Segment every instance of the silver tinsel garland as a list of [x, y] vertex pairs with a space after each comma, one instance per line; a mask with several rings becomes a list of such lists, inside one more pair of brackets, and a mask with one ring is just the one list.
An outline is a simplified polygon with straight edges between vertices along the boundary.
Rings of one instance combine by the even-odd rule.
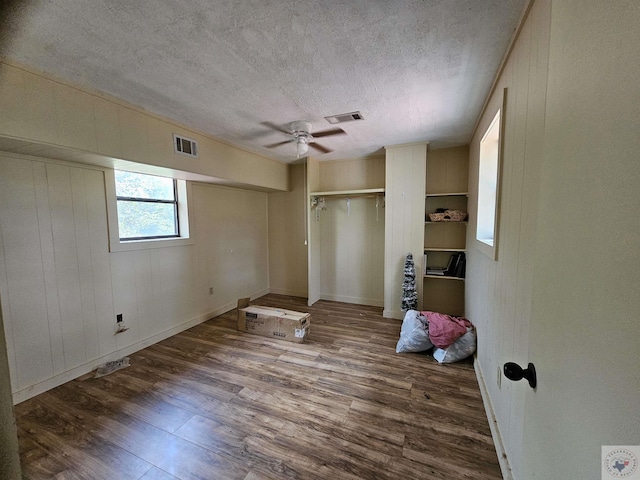
[[402, 311], [417, 310], [418, 296], [416, 289], [415, 278], [415, 267], [412, 254], [410, 252], [406, 257], [404, 267], [404, 278], [402, 286], [403, 291], [402, 296]]

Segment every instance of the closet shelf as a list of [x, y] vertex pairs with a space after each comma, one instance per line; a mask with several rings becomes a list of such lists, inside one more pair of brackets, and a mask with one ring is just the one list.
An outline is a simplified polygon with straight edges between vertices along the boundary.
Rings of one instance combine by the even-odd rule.
[[431, 279], [446, 280], [463, 281], [464, 283], [465, 278], [463, 277], [446, 276], [440, 275], [434, 275], [426, 274], [428, 275], [423, 275], [424, 278]]
[[424, 247], [424, 251], [427, 252], [427, 251], [434, 252], [466, 252], [466, 248], [436, 248]]
[[425, 225], [433, 225], [452, 224], [463, 224], [467, 225], [469, 221], [436, 221], [438, 222], [432, 221], [425, 221]]
[[367, 189], [347, 190], [335, 191], [313, 192], [310, 193], [310, 196], [314, 197], [319, 197], [328, 196], [337, 197], [364, 196], [384, 194], [385, 190], [384, 188], [376, 188], [374, 189]]
[[428, 193], [424, 196], [427, 197], [436, 197], [455, 196], [468, 196], [468, 192], [454, 192], [452, 193]]

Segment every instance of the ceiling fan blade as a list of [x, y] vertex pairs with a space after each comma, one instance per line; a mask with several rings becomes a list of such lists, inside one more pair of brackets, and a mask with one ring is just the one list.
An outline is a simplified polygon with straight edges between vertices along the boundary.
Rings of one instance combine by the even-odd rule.
[[343, 130], [339, 128], [336, 129], [323, 131], [321, 132], [313, 132], [312, 135], [315, 138], [319, 138], [328, 136], [345, 134], [347, 133]]
[[287, 140], [285, 141], [279, 142], [272, 144], [263, 146], [266, 148], [273, 148], [290, 143], [293, 141], [291, 140]]
[[261, 122], [261, 125], [263, 125], [275, 130], [286, 134], [289, 135], [292, 133], [290, 130], [285, 129], [282, 127], [271, 122], [267, 121], [263, 122]]
[[323, 153], [329, 153], [333, 151], [315, 142], [311, 142], [310, 144], [309, 142], [309, 146], [316, 149]]

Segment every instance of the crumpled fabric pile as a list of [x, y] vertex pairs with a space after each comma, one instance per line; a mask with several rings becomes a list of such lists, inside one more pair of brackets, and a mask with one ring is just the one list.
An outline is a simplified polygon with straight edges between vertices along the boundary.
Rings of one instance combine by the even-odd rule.
[[450, 363], [462, 360], [475, 353], [477, 337], [475, 327], [466, 319], [436, 312], [409, 310], [405, 315], [396, 349], [396, 353], [403, 353], [427, 351], [433, 348], [433, 356], [440, 363]]

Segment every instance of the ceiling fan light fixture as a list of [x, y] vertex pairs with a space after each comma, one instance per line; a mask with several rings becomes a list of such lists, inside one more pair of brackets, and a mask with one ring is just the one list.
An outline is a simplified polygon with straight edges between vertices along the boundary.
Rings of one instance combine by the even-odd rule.
[[298, 138], [297, 136], [296, 146], [297, 158], [299, 158], [308, 152], [308, 145], [307, 140], [305, 137], [299, 136]]
[[316, 139], [337, 135], [342, 135], [347, 133], [339, 127], [331, 130], [326, 130], [311, 134], [311, 123], [306, 121], [297, 121], [289, 124], [289, 128], [287, 129], [271, 122], [263, 122], [262, 124], [267, 126], [276, 131], [286, 134], [291, 139], [264, 146], [267, 148], [275, 148], [284, 145], [293, 143], [296, 147], [296, 152], [297, 158], [303, 157], [307, 154], [310, 145], [321, 154], [326, 154], [331, 152], [332, 150], [322, 145], [318, 144]]

